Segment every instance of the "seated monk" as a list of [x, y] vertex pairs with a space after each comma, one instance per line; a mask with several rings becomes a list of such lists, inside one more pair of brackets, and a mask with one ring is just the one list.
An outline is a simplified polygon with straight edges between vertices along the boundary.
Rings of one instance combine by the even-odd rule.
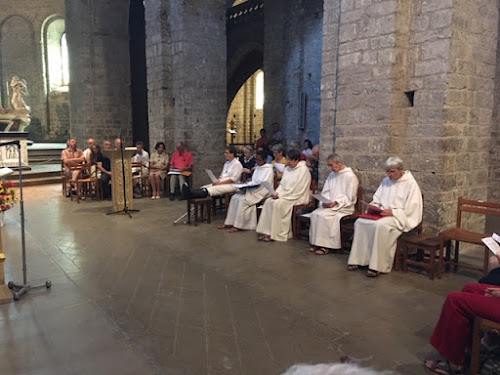
[[258, 224], [256, 231], [262, 235], [258, 238], [266, 242], [273, 240], [280, 241], [287, 241], [291, 232], [291, 217], [294, 205], [307, 204], [310, 199], [310, 191], [311, 175], [305, 161], [301, 161], [301, 151], [294, 149], [287, 151], [287, 166], [284, 171], [281, 181], [275, 193], [265, 203]]
[[208, 196], [219, 196], [227, 193], [234, 192], [238, 189], [233, 186], [234, 183], [239, 183], [240, 181], [243, 168], [242, 165], [236, 156], [237, 152], [235, 146], [231, 145], [225, 149], [224, 155], [226, 159], [222, 172], [218, 179], [209, 185], [205, 185], [200, 189], [191, 190], [186, 182], [184, 184], [182, 189], [183, 199], [189, 199], [204, 198]]
[[[232, 196], [229, 205], [226, 219], [223, 225], [218, 228], [222, 229], [230, 227], [229, 232], [231, 233], [236, 232], [241, 229], [246, 230], [255, 230], [257, 226], [256, 209], [256, 205], [269, 195], [269, 191], [263, 186], [245, 189]], [[266, 181], [272, 186], [274, 177], [272, 165], [266, 163], [267, 155], [265, 151], [258, 151], [256, 157], [257, 166], [254, 170], [250, 184], [256, 185]]]
[[348, 263], [348, 270], [353, 271], [360, 266], [369, 266], [367, 276], [376, 277], [381, 273], [387, 273], [391, 271], [393, 265], [398, 239], [403, 232], [408, 232], [416, 227], [422, 220], [423, 203], [420, 188], [410, 171], [405, 171], [403, 161], [398, 157], [389, 157], [385, 163], [386, 172], [388, 176], [384, 178], [374, 195], [373, 200], [368, 207], [369, 212], [376, 212], [372, 219], [364, 218], [357, 219], [354, 226], [354, 237]]
[[324, 198], [328, 199], [331, 203], [321, 203], [321, 207], [315, 210], [311, 215], [310, 222], [309, 237], [311, 245], [309, 251], [314, 252], [318, 255], [324, 255], [329, 253], [329, 249], [337, 249], [341, 248], [340, 227], [340, 221], [344, 216], [353, 214], [357, 197], [358, 179], [351, 168], [345, 166], [340, 155], [336, 154], [330, 154], [327, 159], [327, 165], [332, 171], [328, 177], [323, 187], [321, 194]]
[[464, 374], [464, 360], [466, 348], [470, 347], [474, 318], [476, 316], [500, 323], [500, 288], [492, 285], [472, 283], [465, 286], [461, 292], [456, 292], [449, 294], [444, 303], [439, 320], [429, 341], [446, 360], [426, 360], [424, 364], [425, 369], [430, 373], [436, 375], [454, 375]]

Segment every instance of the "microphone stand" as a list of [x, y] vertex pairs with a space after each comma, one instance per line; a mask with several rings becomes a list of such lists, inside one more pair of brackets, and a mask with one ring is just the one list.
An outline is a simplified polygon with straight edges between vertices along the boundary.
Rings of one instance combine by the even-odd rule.
[[32, 289], [44, 287], [48, 289], [52, 286], [51, 281], [48, 280], [43, 284], [31, 286], [27, 281], [26, 249], [25, 242], [25, 223], [24, 206], [23, 193], [22, 170], [21, 145], [19, 140], [9, 141], [11, 142], [0, 143], [0, 147], [9, 145], [14, 144], [18, 146], [19, 174], [20, 202], [21, 230], [22, 254], [22, 261], [23, 281], [22, 285], [11, 281], [8, 282], [8, 288], [13, 291], [13, 297], [16, 302], [21, 296], [27, 293]]
[[[139, 212], [139, 210], [135, 209], [129, 209], [127, 205], [126, 190], [125, 166], [124, 160], [123, 147], [123, 142], [120, 142], [121, 159], [122, 165], [122, 178], [123, 192], [124, 206], [123, 210], [114, 211], [114, 212], [107, 213], [107, 215], [111, 215], [120, 213], [124, 213], [128, 215], [131, 219], [132, 217], [131, 212]], [[119, 139], [121, 140], [121, 135], [120, 133]]]

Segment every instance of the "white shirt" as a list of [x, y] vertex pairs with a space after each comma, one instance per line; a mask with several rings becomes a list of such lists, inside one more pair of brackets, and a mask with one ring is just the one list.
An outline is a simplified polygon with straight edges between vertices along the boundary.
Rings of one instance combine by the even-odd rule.
[[222, 172], [219, 178], [222, 181], [226, 181], [224, 180], [230, 179], [235, 183], [239, 183], [241, 178], [242, 170], [243, 172], [243, 167], [239, 160], [235, 158], [231, 161], [226, 161], [224, 164]]

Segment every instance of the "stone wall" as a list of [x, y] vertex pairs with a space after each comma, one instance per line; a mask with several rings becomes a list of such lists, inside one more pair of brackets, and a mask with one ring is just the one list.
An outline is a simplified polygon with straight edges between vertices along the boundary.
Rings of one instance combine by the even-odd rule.
[[[146, 27], [147, 41], [146, 45], [148, 74], [148, 93], [150, 140], [151, 144], [159, 140], [165, 140], [167, 144], [167, 152], [172, 153], [176, 141], [181, 140], [185, 141], [195, 160], [194, 184], [198, 185], [209, 180], [203, 169], [221, 165], [224, 161], [223, 152], [225, 141], [227, 107], [226, 96], [226, 48], [225, 17], [226, 5], [224, 0], [214, 0], [188, 4], [179, 0], [167, 1], [146, 1]], [[220, 172], [215, 169], [214, 173]]]
[[[313, 0], [298, 0], [288, 1], [279, 0], [265, 3], [264, 10], [265, 14], [264, 25], [265, 30], [264, 43], [265, 98], [264, 121], [270, 135], [271, 129], [271, 124], [276, 121], [281, 125], [288, 143], [294, 140], [302, 141], [309, 138], [313, 143], [319, 142], [320, 114], [320, 97], [323, 9], [323, 1]], [[299, 129], [301, 122], [301, 101], [306, 95], [306, 104], [304, 129]]]
[[[488, 149], [491, 132], [491, 116], [493, 108], [493, 88], [495, 72], [498, 15], [495, 2], [484, 0], [479, 7], [468, 2], [456, 0], [411, 2], [401, 0], [342, 2], [339, 27], [339, 1], [325, 1], [323, 56], [321, 151], [323, 158], [334, 149], [345, 157], [346, 162], [358, 170], [365, 192], [365, 199], [369, 199], [383, 176], [383, 161], [390, 155], [399, 154], [419, 182], [425, 197], [424, 221], [429, 231], [436, 231], [454, 224], [457, 197], [462, 195], [477, 199], [486, 199], [488, 170], [494, 170], [495, 165], [490, 165]], [[327, 171], [323, 166], [322, 175], [326, 176]], [[484, 19], [480, 24], [474, 19]]]
[[129, 2], [109, 0], [93, 0], [85, 2], [66, 1], [66, 22], [71, 72], [70, 90], [71, 110], [71, 134], [83, 140], [89, 137], [93, 137], [99, 142], [105, 139], [115, 139], [120, 133], [126, 145], [130, 145], [132, 141], [132, 128], [130, 98], [130, 67], [128, 23], [129, 7]]
[[[48, 132], [46, 99], [47, 97], [44, 78], [42, 44], [42, 29], [45, 21], [52, 16], [64, 16], [64, 0], [47, 0], [35, 2], [28, 0], [0, 0], [0, 32], [2, 36], [0, 46], [1, 57], [0, 62], [1, 78], [0, 90], [3, 105], [6, 109], [10, 104], [7, 97], [6, 84], [15, 75], [27, 81], [29, 95], [25, 97], [25, 101], [31, 107], [32, 127], [41, 126], [35, 133], [39, 134], [42, 139], [47, 137]], [[31, 130], [28, 126], [27, 131]]]

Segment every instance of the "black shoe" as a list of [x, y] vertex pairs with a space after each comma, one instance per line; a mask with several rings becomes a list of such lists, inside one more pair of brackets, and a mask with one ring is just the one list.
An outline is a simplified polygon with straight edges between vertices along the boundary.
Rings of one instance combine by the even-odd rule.
[[184, 200], [191, 199], [191, 191], [187, 183], [184, 183], [181, 190], [181, 200]]

